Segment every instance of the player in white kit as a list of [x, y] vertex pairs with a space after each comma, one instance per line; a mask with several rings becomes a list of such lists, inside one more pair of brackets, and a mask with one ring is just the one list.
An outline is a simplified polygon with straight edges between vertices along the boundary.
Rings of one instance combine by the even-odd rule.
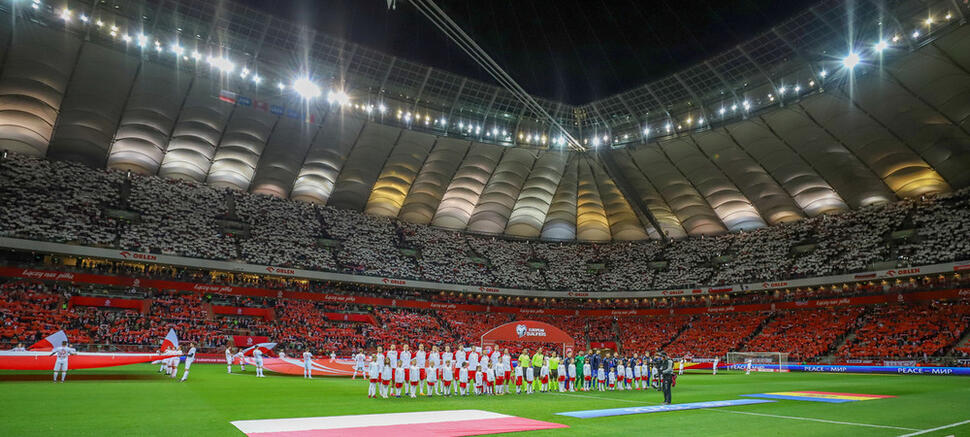
[[246, 363], [244, 354], [243, 350], [239, 350], [234, 356], [234, 358], [239, 358], [239, 362], [240, 368], [241, 371], [245, 371], [245, 365]]
[[745, 360], [746, 367], [746, 371], [745, 374], [749, 376], [752, 369], [752, 359], [749, 358]]
[[259, 347], [255, 347], [253, 351], [253, 357], [255, 362], [256, 368], [256, 376], [261, 378], [264, 377], [263, 372], [263, 354]]
[[356, 379], [356, 376], [359, 370], [363, 378], [365, 374], [366, 369], [365, 365], [366, 355], [364, 354], [362, 349], [359, 349], [357, 353], [354, 356], [355, 363], [354, 367], [354, 371], [352, 379]]
[[512, 375], [511, 356], [507, 348], [506, 347], [501, 355], [500, 360], [502, 364], [502, 368], [504, 372], [504, 378], [506, 386], [503, 390], [503, 395], [509, 385], [510, 387], [512, 383], [511, 379]]
[[[412, 355], [408, 344], [402, 344], [401, 350], [399, 354], [400, 366], [401, 368], [408, 369], [405, 373], [409, 377], [408, 373], [411, 365]], [[404, 394], [409, 395], [410, 393], [411, 385], [406, 382], [410, 381], [406, 381], [404, 388]]]
[[424, 386], [426, 385], [427, 377], [426, 363], [427, 359], [427, 353], [424, 348], [425, 347], [423, 343], [418, 345], [418, 350], [414, 352], [413, 356], [417, 366], [420, 369], [419, 374], [419, 385], [418, 387], [420, 395], [425, 395], [424, 390]]
[[455, 358], [455, 364], [456, 368], [461, 368], [464, 363], [466, 362], [467, 354], [463, 346], [456, 349], [454, 356]]
[[190, 343], [190, 347], [186, 356], [184, 368], [183, 375], [180, 382], [186, 381], [189, 374], [190, 368], [195, 358], [196, 350], [195, 343]]
[[[532, 394], [534, 389], [535, 373], [534, 367], [529, 365], [525, 365], [525, 374], [526, 390], [526, 394]], [[522, 366], [520, 363], [520, 367]]]
[[374, 361], [378, 364], [378, 368], [382, 371], [385, 364], [386, 357], [383, 351], [383, 347], [378, 346], [375, 354]]
[[233, 360], [233, 355], [231, 346], [227, 346], [225, 350], [225, 356], [227, 364], [227, 373], [231, 373], [231, 368]]
[[60, 347], [54, 348], [53, 352], [49, 355], [56, 356], [54, 368], [53, 380], [56, 384], [57, 380], [58, 372], [61, 372], [61, 382], [64, 382], [69, 368], [68, 361], [69, 356], [77, 354], [76, 349], [69, 347], [68, 341], [63, 341]]
[[716, 375], [717, 373], [718, 366], [719, 362], [719, 356], [715, 356], [712, 368], [713, 371], [713, 375]]
[[174, 350], [177, 354], [176, 356], [169, 358], [169, 376], [173, 379], [177, 377], [178, 370], [178, 366], [180, 361], [180, 355], [182, 355], [181, 346], [174, 348]]
[[455, 362], [455, 355], [451, 350], [450, 345], [446, 345], [443, 353], [442, 354], [442, 362], [444, 362], [454, 364]]
[[395, 344], [391, 344], [390, 349], [387, 351], [386, 356], [389, 361], [389, 365], [393, 368], [399, 367], [398, 356], [398, 352]]
[[[303, 360], [303, 376], [308, 379], [312, 379], [312, 362], [313, 356], [309, 349], [308, 349], [303, 352], [302, 356]], [[355, 374], [356, 376], [356, 369]]]

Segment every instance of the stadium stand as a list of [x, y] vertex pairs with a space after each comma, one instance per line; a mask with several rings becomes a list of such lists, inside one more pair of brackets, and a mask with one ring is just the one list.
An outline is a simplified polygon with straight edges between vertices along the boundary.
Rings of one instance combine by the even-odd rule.
[[[0, 232], [4, 236], [317, 270], [476, 285], [597, 292], [603, 290], [641, 290], [794, 278], [864, 270], [879, 262], [908, 266], [970, 258], [970, 243], [954, 237], [970, 232], [970, 190], [876, 205], [745, 232], [662, 241], [589, 243], [516, 240], [459, 232], [258, 194], [252, 194], [190, 182], [135, 175], [10, 154], [0, 162], [0, 201], [4, 202]], [[395, 342], [475, 343], [484, 331], [521, 315], [444, 310], [422, 310], [213, 294], [191, 294], [131, 287], [122, 291], [13, 280], [4, 284], [0, 304], [4, 317], [3, 342], [29, 341], [44, 332], [65, 328], [76, 342], [125, 347], [153, 345], [169, 326], [177, 328], [182, 338], [212, 349], [224, 344], [228, 335], [268, 335], [290, 348], [347, 351]], [[967, 303], [938, 302], [866, 307], [644, 317], [533, 316], [561, 327], [580, 345], [613, 341], [625, 350], [666, 350], [674, 355], [714, 356], [734, 350], [787, 351], [793, 359], [812, 360], [835, 354], [838, 359], [878, 358], [923, 358], [967, 354], [967, 347], [958, 345], [970, 322]], [[363, 296], [533, 308], [700, 308], [911, 292], [965, 286], [969, 280], [960, 274], [747, 293], [679, 298], [564, 300], [470, 295], [348, 283], [331, 283], [81, 258], [78, 263], [57, 268], [116, 275]], [[125, 309], [66, 306], [73, 294], [111, 295], [152, 301], [146, 313]], [[275, 319], [214, 313], [212, 305], [272, 310]], [[372, 315], [378, 324], [326, 320], [322, 312]], [[25, 261], [11, 254], [8, 265]]]
[[[970, 189], [913, 200], [871, 206], [834, 215], [823, 215], [787, 224], [710, 237], [691, 237], [664, 243], [653, 240], [597, 244], [518, 241], [455, 232], [311, 204], [156, 177], [129, 176], [117, 171], [94, 170], [77, 164], [53, 162], [11, 154], [0, 163], [0, 199], [4, 204], [0, 235], [50, 241], [71, 241], [83, 244], [212, 259], [237, 259], [252, 263], [450, 283], [592, 292], [604, 290], [643, 290], [808, 277], [863, 270], [880, 261], [901, 267], [970, 258], [970, 243], [946, 236], [970, 231], [970, 214], [966, 213]], [[227, 217], [248, 226], [248, 236], [228, 231], [216, 222]], [[899, 242], [885, 237], [892, 232], [914, 230], [916, 235]], [[135, 219], [108, 218], [107, 210], [120, 209], [134, 214]], [[69, 189], [48, 189], [45, 181], [71, 181]], [[339, 240], [339, 248], [320, 247], [319, 239]], [[238, 214], [228, 217], [227, 198], [232, 198]], [[808, 253], [792, 253], [795, 245], [812, 245]], [[404, 249], [414, 249], [415, 255], [405, 255]], [[544, 266], [531, 267], [528, 262], [536, 261]], [[663, 265], [652, 268], [651, 260]]]
[[[253, 299], [239, 296], [186, 294], [152, 289], [111, 290], [70, 287], [42, 282], [13, 280], [0, 285], [0, 310], [5, 320], [0, 336], [2, 343], [33, 342], [52, 330], [64, 328], [76, 343], [93, 343], [112, 351], [155, 346], [170, 326], [186, 341], [196, 341], [204, 349], [218, 351], [231, 335], [261, 335], [271, 337], [288, 350], [338, 351], [344, 355], [358, 349], [398, 344], [476, 345], [484, 331], [514, 319], [515, 315], [448, 310], [421, 310], [324, 303], [282, 298]], [[952, 350], [957, 357], [967, 353], [967, 347], [956, 347], [970, 327], [970, 301], [954, 302], [916, 303], [782, 311], [640, 317], [527, 316], [531, 319], [554, 324], [573, 336], [580, 351], [592, 343], [616, 341], [622, 351], [642, 353], [663, 350], [677, 356], [713, 357], [734, 350], [787, 352], [792, 360], [811, 361], [835, 354], [838, 344], [837, 359], [920, 359], [928, 362]], [[68, 307], [66, 303], [74, 295], [145, 297], [151, 300], [149, 312], [98, 307]], [[214, 315], [211, 310], [213, 303], [272, 309], [276, 315], [271, 321], [256, 317]], [[374, 315], [377, 324], [331, 320], [322, 315], [326, 312]], [[516, 342], [500, 345], [517, 350], [536, 346]]]

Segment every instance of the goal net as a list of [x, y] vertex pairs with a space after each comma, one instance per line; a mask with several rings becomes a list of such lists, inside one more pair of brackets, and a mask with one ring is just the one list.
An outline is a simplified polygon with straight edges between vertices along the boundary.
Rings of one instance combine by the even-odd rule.
[[730, 369], [741, 370], [747, 371], [749, 362], [751, 371], [763, 371], [788, 372], [788, 354], [781, 352], [729, 352], [726, 358]]

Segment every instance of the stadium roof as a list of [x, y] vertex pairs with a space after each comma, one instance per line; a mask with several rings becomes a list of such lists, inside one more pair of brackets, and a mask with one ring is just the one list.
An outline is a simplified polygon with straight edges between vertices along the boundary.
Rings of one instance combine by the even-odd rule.
[[[751, 110], [772, 104], [766, 93], [748, 94], [767, 83], [776, 88], [805, 78], [804, 71], [817, 72], [830, 63], [835, 68], [846, 53], [885, 35], [906, 35], [920, 27], [919, 18], [934, 10], [941, 15], [949, 8], [959, 22], [962, 8], [946, 0], [929, 5], [913, 0], [860, 1], [822, 0], [751, 37], [713, 53], [725, 44], [712, 44], [705, 56], [683, 56], [683, 61], [671, 65], [691, 65], [645, 83], [619, 80], [617, 87], [631, 88], [578, 106], [537, 96], [538, 104], [568, 131], [568, 136], [501, 87], [484, 82], [341, 39], [323, 31], [231, 1], [179, 0], [118, 0], [110, 2], [83, 0], [69, 3], [76, 11], [115, 15], [136, 27], [186, 42], [186, 46], [201, 43], [232, 55], [235, 63], [249, 63], [264, 69], [275, 69], [287, 83], [295, 74], [309, 75], [322, 84], [345, 90], [357, 101], [382, 102], [388, 107], [425, 115], [421, 127], [433, 132], [476, 137], [485, 142], [545, 147], [557, 145], [556, 140], [564, 136], [580, 139], [579, 149], [594, 147], [593, 140], [607, 135], [610, 145], [636, 144], [646, 137], [664, 133], [666, 123], [694, 129], [675, 122], [700, 109], [706, 122], [717, 121], [720, 106], [749, 103]], [[904, 38], [900, 45], [909, 48], [929, 40]], [[776, 6], [763, 9], [782, 16], [793, 8]], [[668, 42], [689, 38], [685, 30], [684, 36], [664, 36]], [[403, 2], [396, 12], [414, 14]], [[604, 16], [617, 9], [612, 4], [599, 13]], [[488, 21], [488, 17], [470, 20], [473, 24]], [[526, 141], [527, 133], [536, 133], [534, 141]], [[772, 2], [799, 6], [804, 2]], [[506, 133], [493, 135], [490, 126]], [[487, 37], [505, 33], [479, 32]], [[44, 3], [44, 7], [57, 8], [61, 5]], [[718, 41], [738, 39], [716, 37]], [[270, 8], [286, 3], [276, 1]]]
[[162, 0], [143, 2], [69, 2], [67, 7], [38, 2], [1, 3], [0, 10], [16, 17], [0, 21], [0, 149], [196, 181], [315, 202], [456, 229], [533, 238], [601, 240], [711, 234], [746, 229], [970, 185], [970, 69], [967, 6], [950, 2], [895, 2], [881, 14], [872, 3], [858, 1], [850, 24], [840, 1], [809, 9], [744, 43], [693, 66], [621, 94], [578, 107], [540, 99], [556, 115], [563, 117], [587, 150], [569, 152], [550, 128], [503, 89], [352, 44], [237, 4]]

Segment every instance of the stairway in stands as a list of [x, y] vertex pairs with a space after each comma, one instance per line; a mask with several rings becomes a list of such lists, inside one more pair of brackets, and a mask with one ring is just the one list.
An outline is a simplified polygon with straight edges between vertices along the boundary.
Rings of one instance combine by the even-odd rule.
[[777, 317], [777, 313], [770, 313], [758, 326], [753, 332], [744, 338], [735, 346], [735, 350], [740, 351], [744, 351], [748, 342], [757, 337], [772, 320]]
[[682, 334], [690, 328], [690, 323], [685, 323], [677, 333], [670, 337], [669, 341], [662, 344], [661, 349], [665, 349], [671, 344], [677, 340]]
[[966, 329], [961, 339], [948, 349], [944, 355], [960, 355], [954, 353], [955, 349], [960, 348], [966, 348], [970, 347], [970, 329]]

